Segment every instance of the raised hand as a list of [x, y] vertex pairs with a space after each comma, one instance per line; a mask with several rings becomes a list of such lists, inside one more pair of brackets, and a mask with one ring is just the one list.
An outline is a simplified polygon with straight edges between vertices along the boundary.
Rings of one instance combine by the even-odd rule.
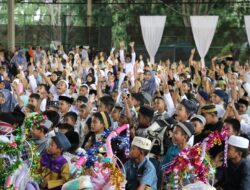
[[194, 47], [191, 51], [191, 54], [194, 55], [196, 50]]
[[134, 47], [135, 42], [131, 42], [128, 44], [132, 47]]

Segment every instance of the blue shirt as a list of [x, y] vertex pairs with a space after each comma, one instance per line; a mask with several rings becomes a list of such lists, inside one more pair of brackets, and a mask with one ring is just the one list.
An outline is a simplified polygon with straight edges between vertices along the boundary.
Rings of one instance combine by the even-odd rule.
[[164, 172], [170, 164], [179, 153], [180, 151], [176, 145], [173, 145], [169, 147], [167, 151], [167, 152], [163, 158], [161, 165], [161, 168]]
[[142, 184], [149, 186], [153, 190], [157, 190], [157, 178], [156, 171], [154, 166], [148, 158], [144, 158], [144, 160], [137, 166], [133, 160], [128, 160], [125, 165], [126, 175], [127, 181], [127, 185], [129, 185], [129, 187], [128, 189], [134, 190], [136, 189]]

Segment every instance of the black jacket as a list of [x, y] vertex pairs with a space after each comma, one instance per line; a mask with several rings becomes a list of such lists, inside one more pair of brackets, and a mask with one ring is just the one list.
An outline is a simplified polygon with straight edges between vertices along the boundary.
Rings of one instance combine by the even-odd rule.
[[217, 179], [219, 180], [217, 184], [217, 186], [219, 186], [223, 188], [223, 190], [249, 190], [250, 188], [250, 160], [248, 159], [242, 159], [238, 165], [233, 164], [232, 162], [228, 161], [228, 167], [226, 168], [224, 168], [221, 179]]

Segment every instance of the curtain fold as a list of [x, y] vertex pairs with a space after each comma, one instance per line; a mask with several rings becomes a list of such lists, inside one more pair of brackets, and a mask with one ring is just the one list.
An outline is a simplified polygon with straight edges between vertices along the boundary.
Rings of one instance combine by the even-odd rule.
[[248, 40], [249, 45], [250, 43], [250, 16], [249, 15], [245, 15], [247, 16], [244, 16], [245, 26]]
[[205, 57], [208, 51], [215, 33], [218, 20], [218, 16], [192, 16], [190, 17], [192, 30], [197, 50], [201, 58], [202, 67], [204, 70], [205, 66]]
[[140, 16], [140, 21], [141, 27], [144, 43], [146, 47], [148, 53], [150, 57], [150, 63], [153, 64], [155, 63], [155, 57], [156, 53], [158, 50], [162, 37], [165, 25], [166, 20], [166, 16]]

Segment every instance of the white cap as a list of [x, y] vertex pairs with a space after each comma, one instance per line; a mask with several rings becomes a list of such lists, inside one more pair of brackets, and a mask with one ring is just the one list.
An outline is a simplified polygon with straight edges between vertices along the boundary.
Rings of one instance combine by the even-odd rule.
[[230, 137], [228, 141], [228, 144], [233, 146], [236, 147], [244, 149], [248, 149], [249, 144], [249, 140], [245, 138], [239, 136], [235, 136], [234, 135], [230, 136]]
[[86, 87], [88, 92], [89, 92], [89, 86], [86, 84], [81, 84], [81, 87]]
[[200, 120], [204, 127], [206, 124], [206, 119], [201, 115], [193, 115], [191, 119], [190, 120], [192, 121], [194, 119]]
[[151, 144], [152, 144], [150, 140], [145, 138], [136, 136], [136, 138], [135, 136], [132, 142], [132, 146], [133, 145], [142, 149], [147, 150], [151, 150]]
[[64, 82], [66, 85], [67, 90], [69, 86], [69, 85], [67, 81], [65, 80], [59, 80], [58, 83], [60, 82]]

